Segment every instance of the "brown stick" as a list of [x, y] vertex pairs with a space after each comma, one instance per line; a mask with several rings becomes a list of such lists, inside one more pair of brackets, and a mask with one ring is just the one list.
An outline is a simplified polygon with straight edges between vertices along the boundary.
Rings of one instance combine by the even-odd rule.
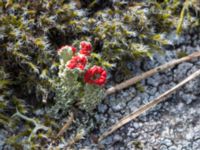
[[110, 88], [106, 90], [106, 95], [109, 95], [116, 92], [128, 87], [136, 83], [153, 75], [161, 71], [163, 71], [167, 69], [183, 62], [192, 60], [192, 59], [200, 57], [200, 52], [196, 52], [192, 53], [192, 54], [185, 57], [179, 59], [173, 60], [167, 63], [150, 70], [144, 73], [127, 80]]
[[63, 134], [70, 126], [74, 120], [74, 114], [72, 113], [70, 113], [70, 115], [68, 119], [64, 125], [60, 130], [58, 134], [57, 133], [56, 138], [60, 137], [62, 134], [63, 136]]
[[67, 142], [68, 144], [64, 146], [66, 149], [66, 150], [70, 149], [71, 150], [71, 147], [75, 144], [82, 139], [84, 139], [85, 132], [83, 130], [79, 130], [81, 131], [78, 131], [74, 137], [73, 137]]
[[178, 89], [184, 85], [188, 82], [197, 77], [200, 76], [200, 70], [198, 70], [186, 78], [178, 84], [169, 90], [165, 92], [159, 96], [157, 98], [142, 106], [137, 110], [134, 112], [124, 117], [115, 124], [107, 131], [102, 134], [98, 140], [99, 141], [100, 141], [118, 129], [127, 123], [144, 113], [154, 107], [161, 102], [167, 98], [165, 97], [167, 97], [173, 93]]

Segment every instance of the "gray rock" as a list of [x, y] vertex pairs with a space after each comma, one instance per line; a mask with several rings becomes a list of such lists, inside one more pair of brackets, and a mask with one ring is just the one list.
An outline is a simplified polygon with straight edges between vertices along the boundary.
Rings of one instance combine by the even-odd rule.
[[187, 139], [185, 140], [189, 140], [188, 141], [193, 139], [194, 134], [190, 132], [187, 133], [185, 138]]
[[142, 101], [142, 103], [148, 103], [149, 101], [149, 95], [147, 93], [143, 93], [139, 95]]
[[[138, 143], [144, 143], [142, 149], [147, 150], [159, 149], [160, 150], [195, 150], [199, 148], [200, 122], [199, 116], [200, 112], [199, 93], [200, 95], [200, 79], [196, 79], [188, 83], [182, 88], [168, 98], [165, 102], [161, 103], [154, 108], [140, 116], [136, 120], [132, 121], [125, 125], [112, 136], [107, 137], [105, 140], [105, 149], [137, 149]], [[106, 101], [108, 108], [104, 108], [103, 104], [98, 106], [98, 112], [103, 115], [98, 115], [98, 121], [103, 120], [103, 118], [108, 118], [105, 122], [105, 126], [100, 125], [100, 132], [103, 133], [111, 125], [115, 123], [124, 116], [138, 109], [143, 104], [148, 102], [174, 86], [183, 79], [200, 68], [200, 63], [197, 59], [192, 61], [183, 63], [155, 75], [143, 81], [142, 84], [145, 90], [143, 93], [135, 89], [134, 86], [108, 97]], [[187, 44], [192, 44], [194, 45], [197, 40], [196, 36], [194, 37], [186, 33], [184, 36], [177, 36], [173, 39], [176, 44], [174, 47], [172, 46], [165, 50], [165, 55], [154, 54], [154, 60], [151, 60], [144, 58], [143, 62], [131, 62], [127, 65], [134, 75], [141, 73], [141, 70], [146, 71], [171, 60], [177, 57], [177, 52], [185, 52], [189, 54], [195, 50], [194, 46]], [[116, 144], [113, 144], [113, 141], [120, 141]], [[133, 141], [139, 141], [138, 142], [133, 143]], [[178, 49], [174, 48], [178, 47]]]
[[103, 115], [96, 114], [95, 117], [97, 122], [102, 124], [106, 122], [107, 120], [107, 118]]
[[167, 146], [165, 145], [161, 145], [159, 149], [160, 150], [168, 150]]
[[134, 87], [130, 87], [129, 89], [129, 93], [136, 94], [136, 89]]
[[174, 32], [172, 32], [168, 34], [166, 38], [172, 42], [170, 43], [177, 44], [179, 44], [177, 45], [184, 43], [185, 39], [183, 36], [179, 36]]
[[135, 129], [139, 129], [141, 127], [141, 123], [135, 122], [134, 121], [133, 126]]
[[197, 97], [191, 94], [187, 94], [181, 91], [180, 93], [179, 91], [179, 97], [187, 104], [189, 104], [193, 102], [193, 101], [197, 99]]
[[166, 139], [160, 143], [167, 146], [171, 146], [173, 144], [171, 140], [169, 139]]
[[154, 74], [154, 76], [147, 79], [147, 84], [152, 86], [156, 87], [160, 84], [161, 78], [157, 73], [155, 76]]
[[110, 136], [108, 137], [101, 142], [101, 144], [109, 145], [113, 143], [113, 139], [112, 136]]
[[129, 96], [129, 92], [127, 91], [123, 92], [121, 94], [123, 98], [128, 97]]
[[118, 150], [125, 150], [127, 148], [123, 147], [119, 147], [121, 148]]
[[113, 117], [108, 120], [113, 124], [114, 124], [119, 120], [117, 118], [113, 118]]
[[156, 60], [159, 65], [166, 63], [166, 60], [164, 56], [160, 54], [156, 53], [154, 56], [155, 62]]
[[101, 113], [105, 113], [106, 112], [108, 108], [107, 105], [101, 104], [99, 105], [98, 106], [98, 111]]
[[139, 137], [140, 135], [140, 133], [138, 133], [132, 132], [131, 137], [134, 139]]
[[176, 146], [172, 146], [167, 149], [169, 150], [178, 150]]
[[188, 70], [192, 68], [193, 64], [186, 62], [183, 63], [177, 66], [179, 67], [175, 70], [174, 75], [174, 77], [176, 81], [179, 81], [183, 79], [187, 76], [187, 72], [190, 71]]
[[117, 104], [113, 106], [111, 106], [111, 107], [114, 112], [118, 112], [123, 109], [125, 108], [126, 104], [122, 102]]
[[187, 48], [187, 52], [190, 54], [194, 52], [195, 50], [196, 52], [196, 47], [188, 46]]
[[136, 100], [138, 99], [134, 99], [130, 101], [130, 103], [129, 101], [127, 105], [130, 110], [130, 112], [132, 112], [136, 110], [137, 110], [140, 105], [140, 103]]
[[173, 88], [169, 86], [171, 85], [167, 84], [162, 84], [164, 85], [160, 85], [158, 88], [158, 89], [160, 93], [164, 93], [165, 92], [171, 88]]
[[155, 67], [156, 63], [153, 61], [144, 61], [144, 65], [142, 66], [144, 71], [150, 70], [151, 69]]
[[192, 147], [194, 150], [198, 150], [200, 147], [200, 139], [195, 141], [194, 140]]
[[157, 88], [156, 87], [148, 86], [148, 88], [144, 91], [147, 92], [149, 95], [154, 96], [157, 90]]
[[123, 139], [120, 135], [116, 134], [115, 136], [114, 134], [113, 141], [114, 142], [121, 142]]
[[165, 58], [167, 62], [171, 61], [171, 60], [176, 58], [176, 52], [174, 51], [169, 50], [171, 51], [166, 51], [165, 53], [165, 57], [167, 58]]

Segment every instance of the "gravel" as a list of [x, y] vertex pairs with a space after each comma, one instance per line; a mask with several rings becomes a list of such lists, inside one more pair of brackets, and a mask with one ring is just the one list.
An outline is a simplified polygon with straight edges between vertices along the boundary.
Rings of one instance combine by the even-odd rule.
[[[162, 150], [196, 150], [200, 149], [200, 94], [200, 79], [195, 79], [179, 90], [174, 94], [170, 96], [167, 100], [141, 116], [125, 125], [111, 135], [105, 138], [101, 143], [105, 149], [114, 150], [122, 149], [131, 150], [153, 150], [157, 149]], [[100, 104], [98, 107], [98, 112], [96, 116], [100, 131], [99, 135], [124, 116], [135, 111], [143, 104], [145, 104], [172, 87], [192, 73], [199, 69], [200, 69], [200, 62], [197, 58], [195, 61], [185, 62], [167, 70], [156, 74], [140, 83], [144, 87], [144, 92], [138, 90], [136, 86], [134, 86], [107, 97], [104, 101], [104, 104]], [[165, 49], [165, 55], [154, 54], [153, 60], [146, 59], [141, 63], [137, 61], [127, 63], [128, 67], [135, 75], [153, 68], [178, 57], [177, 52], [183, 51], [188, 54], [189, 54], [197, 50], [200, 46], [200, 38], [198, 34], [193, 37], [191, 32], [189, 32], [180, 37], [174, 36], [174, 33], [167, 36], [173, 45]], [[193, 45], [190, 43], [198, 43], [198, 45]], [[82, 145], [83, 148], [89, 145]], [[101, 123], [103, 119], [105, 123]], [[135, 69], [139, 67], [141, 69]]]
[[100, 104], [98, 107], [98, 111], [101, 113], [105, 113], [107, 111], [108, 107], [107, 105]]

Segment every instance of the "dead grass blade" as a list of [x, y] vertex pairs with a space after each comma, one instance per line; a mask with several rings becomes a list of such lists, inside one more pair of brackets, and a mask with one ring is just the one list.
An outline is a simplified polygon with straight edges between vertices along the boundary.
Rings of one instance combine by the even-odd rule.
[[185, 57], [179, 59], [173, 60], [167, 63], [150, 70], [144, 73], [127, 80], [110, 88], [106, 90], [106, 95], [109, 95], [116, 92], [128, 87], [136, 83], [153, 75], [159, 72], [163, 71], [172, 67], [183, 62], [192, 60], [192, 59], [200, 57], [200, 52], [196, 52], [192, 53], [192, 54]]
[[144, 105], [139, 108], [139, 109], [132, 113], [124, 117], [115, 124], [109, 129], [100, 136], [98, 140], [99, 142], [109, 135], [113, 133], [115, 131], [121, 127], [144, 113], [154, 107], [161, 102], [165, 100], [166, 100], [166, 98], [176, 91], [178, 89], [184, 85], [188, 82], [197, 77], [200, 76], [200, 70], [198, 70], [186, 78], [178, 84], [162, 94], [155, 99]]
[[73, 122], [74, 120], [74, 114], [72, 113], [71, 112], [66, 122], [62, 128], [61, 128], [59, 132], [56, 136], [56, 138], [57, 138], [63, 135], [64, 133], [70, 126]]

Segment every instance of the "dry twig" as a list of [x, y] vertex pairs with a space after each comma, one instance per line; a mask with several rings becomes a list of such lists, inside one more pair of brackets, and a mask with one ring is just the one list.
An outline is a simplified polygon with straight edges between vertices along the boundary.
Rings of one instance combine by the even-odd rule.
[[63, 136], [63, 134], [70, 126], [73, 122], [74, 120], [74, 114], [72, 113], [71, 112], [68, 118], [68, 119], [64, 125], [60, 130], [58, 134], [57, 133], [56, 138], [60, 137], [62, 134]]
[[163, 71], [172, 67], [183, 62], [192, 60], [192, 59], [200, 57], [200, 52], [196, 52], [192, 53], [192, 54], [185, 57], [179, 59], [173, 60], [167, 63], [150, 70], [144, 73], [127, 80], [106, 90], [106, 95], [109, 95], [116, 92], [128, 87], [136, 83], [153, 75], [159, 72]]
[[86, 132], [82, 129], [80, 130], [76, 133], [74, 137], [72, 137], [67, 143], [69, 144], [65, 145], [66, 150], [69, 149], [75, 144], [82, 139], [84, 139], [85, 133]]
[[[144, 113], [154, 107], [158, 104], [166, 99], [166, 97], [167, 97], [173, 93], [178, 89], [184, 85], [188, 82], [197, 77], [200, 76], [200, 69], [192, 74], [175, 86], [169, 90], [165, 92], [159, 96], [157, 98], [142, 106], [137, 110], [134, 112], [124, 117], [115, 124], [107, 131], [103, 133], [100, 137], [98, 141], [100, 141], [118, 129], [127, 123]], [[196, 53], [199, 55], [200, 53]]]

